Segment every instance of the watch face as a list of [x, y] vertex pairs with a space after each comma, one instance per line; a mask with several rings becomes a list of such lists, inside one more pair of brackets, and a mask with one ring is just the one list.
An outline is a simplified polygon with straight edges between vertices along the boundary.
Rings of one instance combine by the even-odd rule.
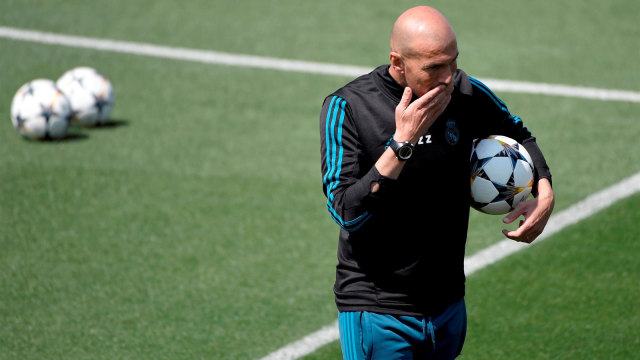
[[413, 150], [410, 146], [403, 146], [398, 149], [398, 157], [401, 159], [406, 160], [410, 158], [412, 154]]

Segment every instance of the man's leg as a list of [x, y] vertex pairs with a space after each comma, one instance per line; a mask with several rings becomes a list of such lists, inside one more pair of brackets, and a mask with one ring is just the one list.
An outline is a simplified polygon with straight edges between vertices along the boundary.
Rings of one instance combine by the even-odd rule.
[[446, 308], [444, 312], [434, 317], [427, 318], [423, 317], [397, 316], [367, 312], [339, 312], [339, 319], [340, 339], [344, 360], [385, 359], [439, 359], [446, 360], [453, 359], [460, 354], [466, 334], [467, 320], [464, 298]]
[[339, 317], [340, 338], [344, 360], [383, 359], [414, 359], [414, 351], [416, 346], [424, 341], [423, 323], [422, 318], [389, 315], [366, 312], [340, 312]]
[[467, 325], [467, 314], [464, 299], [461, 300], [451, 305], [441, 314], [431, 319], [433, 330], [434, 339], [429, 338], [427, 342], [427, 352], [426, 359], [453, 359], [459, 355], [462, 349], [465, 340]]

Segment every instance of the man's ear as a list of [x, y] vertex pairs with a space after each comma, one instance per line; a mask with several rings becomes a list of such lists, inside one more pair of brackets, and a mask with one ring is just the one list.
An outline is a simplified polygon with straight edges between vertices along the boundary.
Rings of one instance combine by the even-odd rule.
[[390, 53], [390, 62], [391, 66], [393, 69], [393, 71], [399, 74], [404, 74], [404, 62], [400, 54], [394, 51], [393, 51], [391, 52]]

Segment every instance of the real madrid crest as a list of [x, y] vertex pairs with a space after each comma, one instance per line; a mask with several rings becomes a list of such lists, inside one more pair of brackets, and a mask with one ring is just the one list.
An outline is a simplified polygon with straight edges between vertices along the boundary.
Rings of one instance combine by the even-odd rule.
[[445, 132], [445, 136], [446, 142], [450, 145], [455, 145], [459, 142], [460, 138], [460, 132], [455, 121], [456, 120], [450, 119], [446, 122]]

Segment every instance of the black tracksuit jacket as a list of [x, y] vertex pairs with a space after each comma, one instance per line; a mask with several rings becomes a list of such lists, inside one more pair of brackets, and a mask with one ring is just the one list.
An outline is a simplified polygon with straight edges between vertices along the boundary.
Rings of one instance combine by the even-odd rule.
[[[438, 314], [448, 305], [464, 296], [464, 254], [470, 207], [470, 180], [469, 159], [473, 139], [495, 134], [509, 136], [524, 145], [534, 162], [536, 180], [551, 177], [547, 164], [532, 135], [519, 118], [510, 114], [505, 104], [482, 83], [458, 70], [454, 76], [454, 92], [447, 108], [420, 140], [397, 180], [388, 179], [380, 175], [374, 165], [386, 148], [395, 131], [395, 110], [404, 90], [389, 74], [387, 65], [383, 65], [339, 89], [325, 99], [320, 116], [320, 124], [323, 190], [327, 198], [327, 207], [331, 216], [341, 227], [339, 238], [337, 271], [334, 289], [337, 306], [340, 311], [369, 311], [388, 314], [425, 316]], [[379, 182], [382, 188], [374, 194], [370, 191], [372, 182]]]

